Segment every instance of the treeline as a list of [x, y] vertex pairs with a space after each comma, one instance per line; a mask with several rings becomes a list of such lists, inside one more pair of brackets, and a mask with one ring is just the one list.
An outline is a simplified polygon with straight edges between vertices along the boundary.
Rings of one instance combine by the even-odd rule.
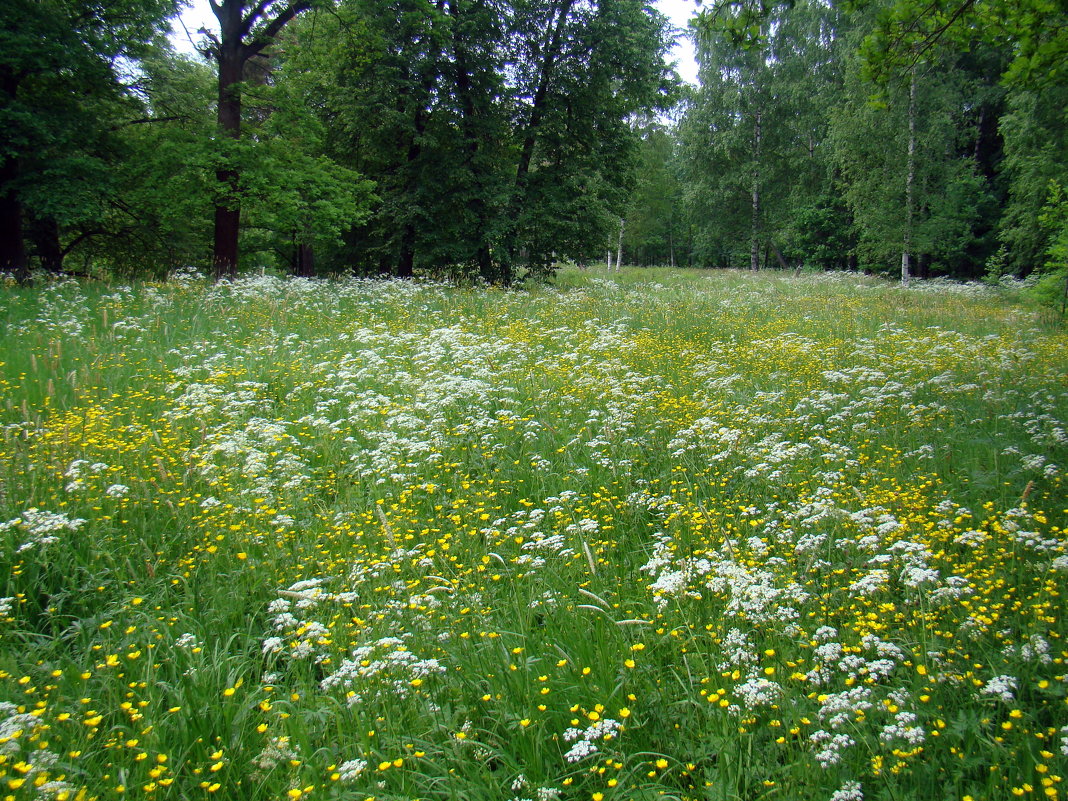
[[591, 262], [611, 254], [630, 263], [708, 267], [856, 269], [913, 276], [1043, 276], [1049, 294], [1059, 291], [1068, 268], [1068, 124], [1068, 10], [1038, 0], [718, 0], [695, 20], [701, 86], [683, 90], [664, 60], [674, 33], [662, 15], [637, 0], [215, 0], [221, 33], [201, 35], [202, 59], [177, 55], [163, 37], [176, 0], [6, 0], [0, 7], [0, 270], [24, 277], [35, 269], [90, 274], [159, 274], [189, 266], [233, 276], [241, 268], [266, 266], [295, 273], [462, 277], [501, 283], [549, 274], [560, 261]]
[[[900, 0], [848, 3], [798, 0], [788, 3], [718, 2], [696, 22], [701, 85], [685, 99], [675, 127], [653, 126], [645, 130], [636, 189], [626, 219], [624, 246], [632, 262], [706, 267], [859, 269], [910, 276], [947, 276], [964, 279], [1061, 272], [1068, 256], [1068, 208], [1064, 201], [1068, 148], [1065, 10], [1033, 2], [917, 2]], [[1063, 275], [1049, 279], [1049, 291], [1062, 291]]]
[[637, 0], [362, 0], [263, 2], [221, 0], [215, 5], [222, 33], [202, 38], [205, 60], [176, 55], [162, 35], [175, 6], [167, 0], [6, 0], [0, 22], [0, 219], [0, 269], [23, 275], [34, 269], [75, 272], [160, 273], [183, 266], [210, 268], [223, 277], [243, 267], [268, 265], [306, 275], [344, 271], [362, 274], [477, 276], [497, 284], [547, 272], [558, 259], [585, 260], [600, 256], [628, 201], [640, 139], [630, 122], [675, 102], [676, 80], [663, 59], [673, 36], [666, 19]]

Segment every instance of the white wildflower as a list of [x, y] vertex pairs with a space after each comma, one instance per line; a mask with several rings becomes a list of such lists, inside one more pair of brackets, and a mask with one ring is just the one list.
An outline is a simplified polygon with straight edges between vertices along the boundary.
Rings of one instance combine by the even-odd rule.
[[980, 691], [980, 695], [988, 695], [995, 696], [1006, 702], [1014, 700], [1014, 693], [1018, 686], [1018, 682], [1016, 678], [1008, 675], [1000, 675], [989, 680]]
[[339, 775], [338, 780], [343, 783], [351, 782], [358, 778], [366, 768], [368, 763], [362, 759], [353, 759], [343, 763], [336, 769]]
[[57, 542], [61, 533], [78, 531], [87, 521], [79, 518], [70, 519], [65, 513], [56, 513], [30, 508], [19, 517], [0, 524], [0, 533], [11, 531], [21, 532], [26, 538], [16, 549], [19, 553], [27, 551], [39, 546], [45, 546]]
[[747, 709], [751, 709], [762, 706], [769, 706], [777, 702], [782, 695], [782, 689], [780, 685], [762, 677], [757, 677], [748, 680], [734, 689], [744, 703]]
[[846, 781], [841, 787], [832, 794], [830, 801], [863, 801], [863, 794], [861, 784], [855, 781]]

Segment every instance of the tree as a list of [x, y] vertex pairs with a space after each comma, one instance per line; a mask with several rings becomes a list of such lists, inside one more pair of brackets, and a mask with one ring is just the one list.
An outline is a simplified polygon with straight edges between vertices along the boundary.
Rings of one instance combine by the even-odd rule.
[[820, 3], [802, 3], [750, 18], [745, 8], [726, 3], [715, 6], [699, 20], [698, 52], [701, 86], [688, 109], [681, 128], [687, 174], [690, 212], [697, 230], [696, 239], [704, 263], [740, 263], [743, 240], [749, 268], [757, 269], [771, 252], [782, 265], [785, 240], [795, 208], [814, 202], [828, 184], [830, 173], [823, 145], [831, 103], [829, 95], [839, 82], [833, 59], [835, 19], [832, 10]]
[[[972, 48], [976, 42], [984, 42], [1012, 53], [1005, 64], [1002, 77], [1007, 84], [1033, 87], [1055, 84], [1063, 81], [1068, 55], [1068, 10], [1063, 5], [1042, 0], [989, 0], [981, 3], [974, 0], [895, 0], [879, 8], [876, 23], [861, 45], [860, 52], [865, 64], [867, 76], [878, 82], [885, 82], [894, 76], [910, 70], [913, 65], [929, 60], [929, 54], [940, 48], [962, 53]], [[864, 9], [874, 5], [878, 0], [865, 0], [852, 4]]]
[[[215, 61], [218, 69], [217, 121], [223, 142], [236, 143], [241, 139], [242, 87], [248, 66], [254, 59], [262, 57], [283, 27], [301, 12], [311, 7], [313, 0], [256, 0], [255, 4], [244, 0], [208, 0], [220, 26], [220, 36], [202, 30], [209, 41], [203, 52]], [[213, 265], [216, 277], [233, 277], [238, 268], [240, 224], [240, 171], [236, 157], [236, 147], [222, 147], [216, 172], [218, 184], [215, 202], [215, 223]]]
[[130, 116], [114, 129], [117, 157], [111, 171], [102, 213], [88, 226], [69, 229], [64, 246], [85, 264], [128, 275], [147, 274], [162, 276], [175, 269], [204, 263], [211, 247], [209, 216], [212, 208], [211, 137], [214, 130], [213, 102], [214, 76], [212, 68], [198, 59], [174, 53], [164, 42], [139, 59], [134, 89], [140, 101], [137, 116]]
[[1029, 88], [1013, 87], [1007, 100], [1005, 113], [1000, 118], [1000, 133], [1004, 138], [1005, 156], [1001, 171], [1006, 184], [1007, 196], [1000, 222], [1000, 238], [1006, 249], [1004, 271], [1024, 276], [1042, 267], [1050, 240], [1050, 227], [1039, 222], [1049, 197], [1051, 183], [1063, 186], [1068, 185], [1068, 128], [1065, 124], [1065, 109], [1068, 105], [1068, 87], [1062, 84]]
[[66, 222], [86, 222], [99, 214], [101, 188], [106, 186], [114, 120], [135, 102], [118, 69], [124, 58], [137, 58], [163, 29], [166, 16], [174, 11], [174, 0], [116, 0], [104, 4], [82, 0], [7, 0], [0, 12], [0, 215], [0, 270], [12, 272], [24, 280], [28, 274], [26, 238], [31, 231], [40, 264], [57, 270], [62, 264], [62, 250], [58, 241], [60, 225]]
[[626, 218], [625, 246], [635, 262], [642, 265], [662, 265], [688, 262], [688, 253], [682, 231], [682, 185], [679, 179], [676, 140], [672, 131], [657, 123], [642, 125], [642, 138], [638, 155], [634, 189], [629, 200]]
[[[520, 276], [546, 274], [557, 258], [585, 259], [602, 252], [609, 227], [617, 226], [629, 192], [637, 139], [627, 120], [662, 101], [670, 84], [663, 61], [668, 39], [667, 21], [637, 0], [486, 2], [482, 0], [344, 0], [332, 21], [295, 26], [296, 42], [282, 59], [315, 76], [312, 94], [320, 100], [316, 111], [326, 130], [325, 153], [374, 180], [379, 203], [365, 223], [353, 224], [338, 255], [360, 271], [410, 275], [418, 271], [466, 276], [506, 285]], [[309, 63], [317, 48], [331, 55]]]
[[[907, 73], [884, 85], [874, 101], [858, 49], [852, 56], [843, 99], [831, 125], [835, 157], [845, 179], [845, 194], [859, 229], [859, 254], [864, 267], [886, 272], [892, 263], [905, 283], [918, 272], [961, 275], [974, 274], [974, 259], [981, 259], [984, 210], [992, 204], [991, 189], [977, 158], [978, 119], [974, 111], [977, 80], [982, 81], [957, 54], [942, 48], [928, 51], [928, 61], [916, 63]], [[854, 40], [862, 40], [867, 31], [862, 26], [853, 31]]]
[[1043, 266], [1043, 274], [1034, 288], [1034, 294], [1046, 304], [1059, 306], [1062, 318], [1068, 311], [1068, 198], [1063, 187], [1057, 181], [1050, 181], [1049, 198], [1039, 217], [1039, 222], [1047, 232], [1048, 240], [1046, 255], [1048, 259]]
[[246, 89], [254, 123], [249, 126], [252, 136], [240, 147], [240, 190], [247, 215], [242, 249], [305, 277], [317, 275], [315, 250], [335, 245], [344, 230], [367, 219], [373, 199], [373, 184], [356, 171], [340, 165], [324, 152], [324, 131], [313, 110], [304, 75], [279, 58], [280, 64], [264, 85]]
[[[520, 98], [530, 98], [521, 129], [522, 154], [516, 173], [513, 197], [518, 198], [507, 253], [513, 260], [520, 250], [526, 251], [525, 269], [532, 276], [549, 271], [555, 255], [586, 262], [602, 253], [606, 242], [616, 240], [633, 183], [640, 134], [629, 122], [675, 102], [675, 81], [663, 63], [669, 41], [666, 19], [634, 0], [602, 0], [593, 7], [574, 4], [562, 29], [559, 55], [549, 63], [554, 39], [549, 37], [530, 63], [537, 80], [518, 86]], [[542, 114], [536, 114], [544, 86]]]

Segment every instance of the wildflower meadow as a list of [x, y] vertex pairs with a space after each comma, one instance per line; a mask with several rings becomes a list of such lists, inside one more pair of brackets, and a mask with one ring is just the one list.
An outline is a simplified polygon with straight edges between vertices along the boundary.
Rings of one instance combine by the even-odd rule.
[[736, 799], [995, 801], [1068, 797], [1068, 648], [1064, 598], [1068, 588], [1068, 335], [995, 289], [930, 282], [904, 288], [861, 276], [643, 271], [617, 274], [562, 272], [555, 285], [512, 291], [399, 281], [315, 281], [258, 276], [214, 284], [193, 276], [127, 286], [66, 281], [0, 289], [0, 798], [557, 801]]

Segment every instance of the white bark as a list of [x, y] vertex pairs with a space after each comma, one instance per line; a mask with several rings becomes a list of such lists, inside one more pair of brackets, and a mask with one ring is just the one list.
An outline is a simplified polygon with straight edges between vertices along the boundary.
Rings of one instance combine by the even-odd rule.
[[761, 147], [761, 114], [758, 109], [755, 116], [754, 137], [754, 164], [752, 182], [751, 254], [750, 269], [754, 271], [759, 270], [760, 208], [760, 169]]
[[617, 245], [617, 252], [615, 268], [617, 272], [621, 269], [623, 250], [623, 240], [625, 223], [625, 219], [621, 216], [620, 221], [620, 226]]
[[912, 69], [909, 94], [908, 125], [909, 131], [907, 161], [905, 209], [905, 221], [901, 262], [901, 281], [904, 286], [908, 285], [910, 277], [911, 244], [914, 213], [915, 149], [916, 151], [916, 65]]

